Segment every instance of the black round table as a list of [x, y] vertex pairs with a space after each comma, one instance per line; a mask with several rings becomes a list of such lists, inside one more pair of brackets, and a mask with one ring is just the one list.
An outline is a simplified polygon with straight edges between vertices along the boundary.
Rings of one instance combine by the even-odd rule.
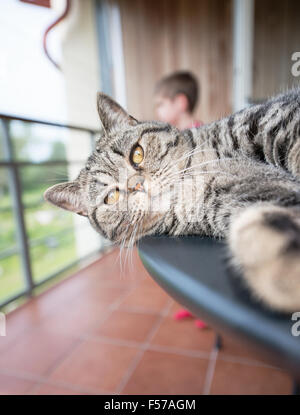
[[229, 265], [228, 254], [225, 243], [211, 238], [192, 237], [179, 237], [155, 236], [143, 238], [139, 243], [139, 255], [145, 267], [153, 278], [167, 293], [197, 316], [207, 322], [220, 333], [227, 333], [259, 352], [265, 359], [289, 372], [295, 380], [295, 393], [299, 391], [300, 373], [300, 313], [292, 319], [292, 313], [287, 314], [270, 311], [253, 299], [249, 291], [243, 283], [241, 276], [236, 274]]

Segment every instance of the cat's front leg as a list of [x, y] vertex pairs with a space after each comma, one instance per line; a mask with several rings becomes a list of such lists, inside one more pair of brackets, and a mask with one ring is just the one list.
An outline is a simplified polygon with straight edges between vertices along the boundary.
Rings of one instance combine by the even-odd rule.
[[260, 203], [243, 210], [232, 219], [229, 230], [228, 240], [234, 264], [240, 269], [244, 279], [254, 296], [272, 309], [287, 312], [300, 311], [300, 217], [299, 210], [271, 205], [265, 205]]

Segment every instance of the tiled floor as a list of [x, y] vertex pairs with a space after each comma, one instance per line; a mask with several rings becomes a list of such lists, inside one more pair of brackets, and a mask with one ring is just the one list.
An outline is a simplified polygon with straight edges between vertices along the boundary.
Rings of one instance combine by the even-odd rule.
[[135, 251], [131, 262], [120, 270], [119, 252], [115, 250], [109, 253], [68, 279], [11, 313], [7, 317], [7, 337], [0, 337], [0, 394], [158, 394], [288, 394], [291, 390], [291, 381], [287, 374], [273, 367], [251, 351], [228, 338], [223, 338], [224, 347], [219, 352], [214, 349], [214, 331], [210, 329], [201, 330], [195, 327], [193, 318], [176, 322], [172, 316], [179, 306], [147, 275]]

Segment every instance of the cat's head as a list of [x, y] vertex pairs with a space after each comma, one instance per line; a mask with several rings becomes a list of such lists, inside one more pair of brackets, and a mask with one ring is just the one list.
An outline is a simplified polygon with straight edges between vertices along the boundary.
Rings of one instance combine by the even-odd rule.
[[49, 188], [45, 193], [45, 199], [55, 205], [87, 217], [94, 228], [105, 237], [116, 242], [132, 243], [146, 234], [161, 233], [167, 232], [172, 223], [172, 211], [171, 207], [174, 196], [174, 187], [176, 172], [185, 167], [187, 159], [183, 156], [187, 149], [187, 144], [181, 133], [175, 128], [167, 124], [155, 122], [139, 122], [131, 116], [121, 107], [107, 95], [99, 93], [97, 97], [98, 110], [103, 128], [103, 134], [98, 141], [95, 150], [75, 181], [58, 184]]

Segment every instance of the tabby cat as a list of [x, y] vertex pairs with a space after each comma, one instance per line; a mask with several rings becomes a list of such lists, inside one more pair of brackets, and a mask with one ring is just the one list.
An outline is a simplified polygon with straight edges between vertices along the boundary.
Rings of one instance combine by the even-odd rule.
[[54, 185], [45, 192], [45, 199], [60, 207], [88, 217], [91, 224], [100, 234], [114, 242], [131, 246], [142, 236], [155, 234], [184, 235], [195, 234], [227, 239], [234, 263], [242, 273], [245, 282], [254, 296], [273, 310], [292, 312], [300, 309], [300, 89], [295, 89], [259, 105], [251, 106], [228, 117], [204, 126], [180, 131], [167, 124], [156, 122], [139, 122], [109, 97], [101, 93], [97, 96], [98, 110], [103, 128], [95, 150], [75, 181]]

